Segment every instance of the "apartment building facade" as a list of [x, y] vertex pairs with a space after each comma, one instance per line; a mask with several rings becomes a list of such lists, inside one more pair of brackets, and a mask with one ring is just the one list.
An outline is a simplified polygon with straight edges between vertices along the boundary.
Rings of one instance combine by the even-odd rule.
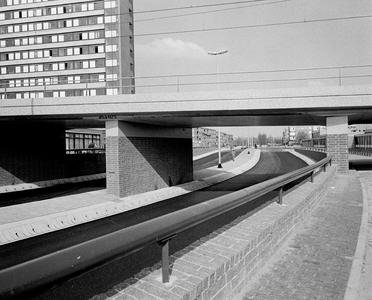
[[12, 99], [81, 96], [112, 95], [127, 93], [134, 93], [134, 53], [133, 30], [133, 0], [0, 0], [0, 98]]
[[[218, 131], [210, 128], [200, 127], [196, 128], [193, 128], [192, 131], [193, 147], [196, 148], [201, 147], [205, 148], [218, 147]], [[231, 147], [233, 144], [233, 135], [222, 132], [220, 132], [221, 146], [224, 147]]]

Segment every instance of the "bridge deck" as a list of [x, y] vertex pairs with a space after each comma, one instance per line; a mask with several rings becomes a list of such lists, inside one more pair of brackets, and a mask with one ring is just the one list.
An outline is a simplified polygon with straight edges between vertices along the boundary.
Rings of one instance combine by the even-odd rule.
[[103, 121], [117, 119], [125, 121], [159, 125], [187, 127], [224, 126], [256, 126], [325, 125], [327, 117], [347, 115], [349, 120], [349, 124], [365, 124], [372, 123], [372, 85], [364, 86], [336, 86], [305, 88], [254, 90], [245, 90], [210, 92], [147, 94], [54, 98], [17, 99], [17, 101], [2, 99], [0, 103], [0, 120], [7, 121], [26, 119], [51, 120], [63, 122], [72, 126], [103, 126]]

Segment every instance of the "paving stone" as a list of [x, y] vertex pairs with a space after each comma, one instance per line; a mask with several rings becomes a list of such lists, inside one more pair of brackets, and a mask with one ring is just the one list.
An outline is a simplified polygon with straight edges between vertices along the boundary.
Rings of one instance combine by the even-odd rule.
[[245, 300], [252, 299], [258, 300], [271, 299], [291, 300], [304, 299], [343, 299], [347, 285], [357, 242], [361, 219], [363, 195], [360, 184], [355, 171], [348, 175], [338, 175], [333, 186], [312, 213], [305, 218], [304, 222], [257, 275], [253, 277], [245, 288], [244, 292], [234, 299], [241, 299]]

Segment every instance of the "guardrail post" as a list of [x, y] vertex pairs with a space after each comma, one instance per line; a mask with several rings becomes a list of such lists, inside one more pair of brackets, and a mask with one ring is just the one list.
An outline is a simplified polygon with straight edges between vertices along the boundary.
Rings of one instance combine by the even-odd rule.
[[282, 205], [283, 190], [283, 187], [280, 187], [279, 190], [278, 199], [277, 203], [281, 205]]
[[169, 265], [169, 243], [172, 238], [176, 236], [176, 233], [175, 235], [168, 237], [158, 242], [158, 243], [162, 248], [162, 282], [164, 283], [168, 283], [170, 278]]

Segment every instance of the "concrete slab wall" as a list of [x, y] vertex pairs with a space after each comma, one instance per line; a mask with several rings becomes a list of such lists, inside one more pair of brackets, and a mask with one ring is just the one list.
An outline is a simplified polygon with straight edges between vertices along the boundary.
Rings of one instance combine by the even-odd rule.
[[317, 162], [321, 160], [327, 156], [327, 154], [323, 152], [319, 152], [315, 151], [300, 149], [295, 149], [295, 151], [308, 157], [312, 159]]

